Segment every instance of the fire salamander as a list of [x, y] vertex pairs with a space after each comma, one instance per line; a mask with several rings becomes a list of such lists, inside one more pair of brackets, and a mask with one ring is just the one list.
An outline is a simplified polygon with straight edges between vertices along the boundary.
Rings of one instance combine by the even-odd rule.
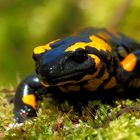
[[[30, 75], [21, 82], [18, 87], [16, 93], [14, 100], [14, 112], [15, 118], [18, 123], [24, 122], [24, 120], [37, 116], [36, 112], [37, 110], [37, 102], [38, 98], [41, 94], [48, 93], [56, 93], [61, 92], [66, 94], [71, 93], [76, 93], [84, 91], [85, 94], [89, 94], [86, 92], [92, 92], [93, 94], [99, 90], [106, 91], [114, 88], [120, 87], [124, 89], [133, 87], [134, 88], [140, 88], [140, 82], [139, 78], [140, 72], [140, 44], [131, 39], [127, 37], [123, 34], [106, 29], [100, 29], [88, 28], [90, 29], [83, 30], [71, 36], [53, 41], [45, 45], [36, 47], [33, 52], [33, 58], [35, 62], [36, 74]], [[73, 94], [70, 95], [73, 96]]]

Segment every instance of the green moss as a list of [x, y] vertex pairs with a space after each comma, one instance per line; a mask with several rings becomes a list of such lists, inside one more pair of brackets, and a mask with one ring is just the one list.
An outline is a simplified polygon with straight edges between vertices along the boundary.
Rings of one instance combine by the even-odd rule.
[[116, 100], [112, 105], [101, 103], [101, 101], [89, 101], [87, 106], [81, 107], [81, 111], [75, 111], [74, 106], [70, 106], [68, 102], [66, 102], [59, 104], [53, 99], [50, 97], [46, 98], [40, 103], [40, 107], [38, 113], [38, 117], [32, 121], [30, 120], [26, 121], [23, 125], [19, 127], [13, 128], [7, 131], [6, 129], [10, 123], [14, 123], [12, 112], [13, 104], [9, 104], [9, 99], [14, 94], [8, 93], [1, 93], [0, 102], [0, 111], [1, 109], [0, 118], [0, 138], [7, 140], [12, 139], [17, 140], [21, 139], [36, 140], [51, 140], [55, 139], [60, 140], [81, 140], [85, 139], [88, 140], [92, 139], [103, 140], [105, 139], [110, 140], [122, 140], [128, 139], [126, 140], [132, 139], [130, 140], [140, 139], [140, 107], [139, 109], [140, 103], [139, 99], [135, 101], [129, 100], [120, 100], [122, 101]]

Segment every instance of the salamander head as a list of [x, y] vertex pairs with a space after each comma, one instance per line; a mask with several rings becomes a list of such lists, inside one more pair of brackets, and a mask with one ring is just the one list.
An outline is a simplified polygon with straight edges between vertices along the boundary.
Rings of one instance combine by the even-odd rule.
[[103, 63], [100, 57], [102, 53], [99, 52], [104, 52], [104, 55], [106, 55], [106, 52], [94, 47], [90, 45], [90, 40], [87, 41], [70, 43], [69, 41], [64, 43], [65, 39], [64, 41], [61, 40], [54, 43], [50, 43], [44, 46], [41, 46], [34, 49], [34, 53], [33, 57], [35, 61], [36, 65], [36, 71], [42, 81], [49, 83], [49, 85], [56, 85], [68, 83], [77, 83], [82, 81], [91, 79], [97, 76], [103, 65]]

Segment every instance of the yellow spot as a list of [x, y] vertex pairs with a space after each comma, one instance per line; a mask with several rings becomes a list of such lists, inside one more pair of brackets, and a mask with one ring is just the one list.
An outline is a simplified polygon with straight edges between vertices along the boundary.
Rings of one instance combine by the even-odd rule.
[[92, 79], [87, 81], [88, 83], [84, 85], [84, 89], [85, 88], [90, 91], [96, 91], [99, 86], [103, 83], [103, 81], [99, 79]]
[[34, 54], [39, 54], [43, 53], [47, 50], [50, 50], [52, 48], [48, 45], [43, 45], [45, 46], [39, 46], [34, 49]]
[[93, 59], [95, 63], [96, 68], [98, 68], [100, 64], [100, 58], [97, 56], [93, 54], [88, 54], [92, 59], [93, 57]]
[[109, 74], [106, 69], [103, 75], [100, 79], [104, 81], [105, 80], [109, 77]]
[[72, 36], [76, 36], [78, 33], [79, 32], [74, 32], [70, 35]]
[[[71, 84], [69, 83], [73, 84], [76, 84], [81, 82], [87, 80], [91, 79], [97, 76], [101, 68], [102, 67], [98, 66], [97, 70], [95, 70], [97, 71], [92, 74], [85, 75], [82, 79], [78, 81], [74, 81], [74, 80], [57, 83], [56, 85], [46, 85], [45, 83], [41, 82], [43, 86], [47, 87], [50, 86], [59, 86], [59, 87], [64, 85], [67, 84]], [[107, 76], [108, 76], [106, 73], [104, 74]], [[62, 87], [61, 89], [63, 90]], [[104, 75], [104, 77], [105, 77], [105, 76]]]
[[[69, 83], [74, 84], [76, 84], [81, 82], [87, 80], [91, 79], [97, 76], [101, 68], [100, 66], [99, 66], [96, 71], [97, 72], [95, 72], [92, 74], [85, 75], [81, 80], [77, 81], [72, 80], [70, 81], [61, 82], [56, 84], [55, 86], [61, 86], [67, 84], [71, 84]], [[50, 86], [51, 86], [51, 85], [50, 84]]]
[[133, 87], [134, 88], [139, 88], [140, 86], [140, 80], [138, 79], [135, 79], [131, 80], [128, 86], [131, 88]]
[[89, 77], [89, 80], [87, 82], [89, 83], [84, 85], [84, 86], [87, 90], [92, 91], [98, 90], [97, 89], [104, 81], [105, 80], [109, 77], [109, 72], [108, 74], [107, 70], [105, 70], [104, 75], [100, 78], [98, 79], [93, 77], [96, 77], [98, 74], [100, 70], [100, 68], [98, 68], [97, 72], [96, 70], [96, 75], [95, 73], [92, 75], [88, 75], [84, 77], [83, 76], [84, 80], [87, 80]]
[[98, 35], [99, 36], [104, 39], [107, 40], [112, 38], [107, 34], [108, 33], [103, 32], [99, 32]]
[[110, 44], [108, 44], [103, 40], [96, 36], [93, 35], [89, 37], [91, 41], [91, 42], [86, 43], [84, 42], [80, 42], [76, 43], [73, 45], [69, 47], [65, 50], [65, 52], [72, 51], [74, 51], [79, 48], [84, 49], [85, 49], [86, 46], [89, 46], [95, 48], [100, 51], [100, 50], [107, 51], [111, 52], [112, 49], [111, 48], [109, 45]]
[[79, 42], [77, 43], [76, 43], [73, 45], [69, 47], [65, 50], [66, 52], [70, 51], [74, 51], [79, 48], [85, 49], [85, 46], [88, 46], [85, 44], [88, 44], [83, 42]]
[[50, 85], [46, 83], [45, 84], [42, 80], [41, 84], [45, 87], [49, 87]]
[[45, 52], [46, 51], [51, 50], [51, 49], [50, 45], [59, 40], [61, 39], [57, 39], [57, 40], [52, 41], [49, 43], [45, 45], [36, 47], [34, 50], [34, 54], [40, 54]]
[[102, 67], [98, 67], [96, 71], [97, 72], [95, 72], [92, 74], [85, 75], [80, 81], [84, 81], [87, 80], [92, 79], [98, 75], [101, 68]]
[[116, 37], [116, 38], [121, 39], [121, 38], [120, 34], [113, 29], [111, 28], [107, 29], [108, 33], [109, 32]]
[[[108, 45], [110, 44], [108, 44], [103, 40], [96, 36], [92, 35], [93, 36], [90, 36], [91, 41], [92, 39], [91, 46], [92, 46], [96, 48], [96, 49], [100, 51], [100, 50], [107, 51], [111, 52], [112, 48]], [[90, 43], [89, 42], [89, 44], [90, 44]]]
[[72, 81], [68, 81], [57, 83], [56, 86], [59, 86], [64, 85], [70, 83], [77, 83], [77, 81], [71, 80]]
[[32, 106], [35, 110], [36, 108], [36, 100], [35, 95], [31, 94], [27, 94], [29, 95], [26, 95], [22, 97], [22, 101], [26, 104]]
[[136, 65], [137, 59], [137, 58], [134, 54], [130, 54], [126, 57], [125, 58], [125, 59], [120, 62], [122, 63], [120, 63], [122, 67], [125, 71], [132, 72], [134, 69]]
[[64, 88], [65, 87], [60, 86], [59, 85], [59, 89], [63, 92], [67, 93], [69, 91]]
[[70, 81], [60, 82], [55, 85], [54, 84], [52, 85], [46, 84], [48, 83], [41, 82], [41, 84], [45, 87], [57, 86], [58, 87], [62, 86], [66, 84], [72, 83], [73, 83], [73, 84], [78, 82], [73, 80], [72, 80]]
[[104, 89], [109, 89], [114, 87], [115, 85], [116, 87], [116, 78], [114, 77], [112, 77], [109, 81], [104, 87]]
[[128, 55], [127, 51], [125, 50], [123, 46], [119, 46], [118, 48], [118, 52], [120, 56], [124, 58], [125, 57]]
[[77, 85], [70, 85], [66, 88], [70, 91], [79, 91], [80, 89], [81, 88]]

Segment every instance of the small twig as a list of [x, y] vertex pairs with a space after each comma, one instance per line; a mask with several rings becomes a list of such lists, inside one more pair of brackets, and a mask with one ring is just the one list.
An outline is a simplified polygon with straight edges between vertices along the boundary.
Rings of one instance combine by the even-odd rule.
[[16, 91], [15, 89], [10, 89], [4, 88], [0, 90], [0, 92], [7, 93], [12, 93]]
[[123, 18], [127, 12], [130, 6], [131, 6], [132, 0], [123, 0], [123, 2], [119, 5], [114, 14], [109, 24], [109, 28], [116, 29], [117, 29], [119, 25], [123, 19]]

